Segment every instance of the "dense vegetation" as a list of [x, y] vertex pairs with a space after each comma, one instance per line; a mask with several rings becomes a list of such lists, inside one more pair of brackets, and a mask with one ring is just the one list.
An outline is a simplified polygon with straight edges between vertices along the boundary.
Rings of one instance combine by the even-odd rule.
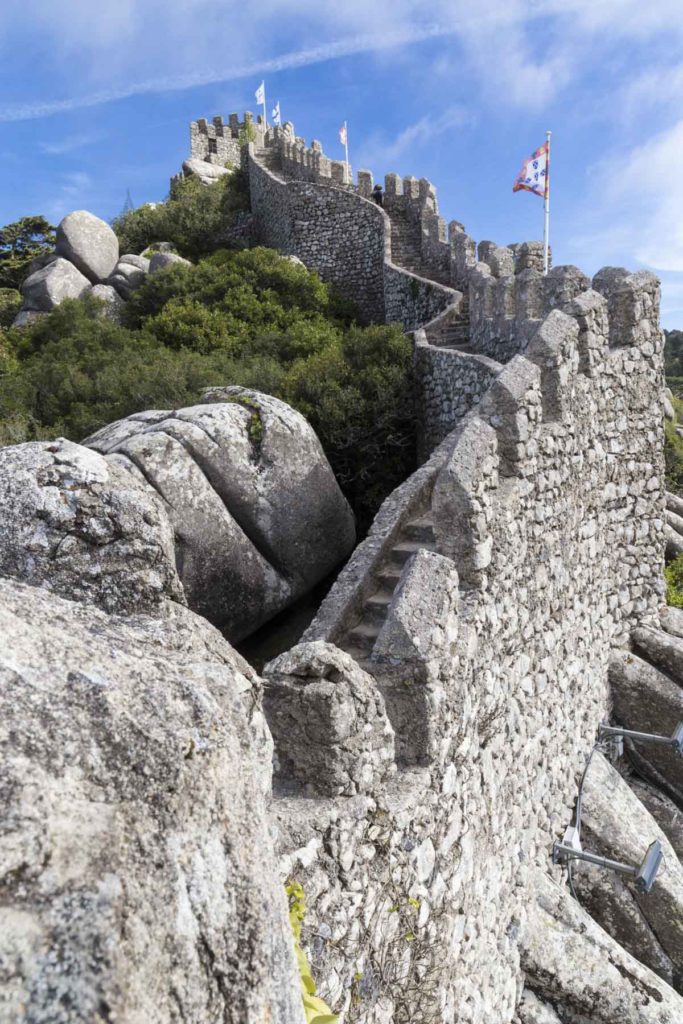
[[51, 251], [54, 247], [55, 229], [43, 216], [29, 216], [0, 228], [0, 289], [18, 290], [29, 271], [30, 265], [35, 258]]
[[667, 565], [664, 572], [666, 583], [666, 601], [669, 606], [683, 608], [683, 555], [679, 555]]
[[410, 375], [411, 344], [397, 327], [358, 327], [353, 306], [341, 299], [313, 273], [268, 249], [217, 251], [191, 268], [176, 265], [150, 278], [128, 303], [125, 323], [117, 324], [103, 316], [103, 305], [93, 300], [67, 301], [29, 328], [0, 333], [0, 444], [61, 435], [78, 441], [105, 423], [146, 408], [172, 408], [198, 401], [203, 387], [231, 383], [251, 387], [282, 398], [305, 415], [317, 433], [336, 474], [363, 527], [367, 526], [383, 497], [412, 470], [414, 433]]
[[226, 245], [229, 240], [229, 231], [239, 213], [249, 209], [246, 176], [238, 169], [209, 186], [202, 185], [195, 176], [174, 181], [168, 198], [164, 203], [146, 205], [123, 214], [114, 221], [112, 226], [119, 237], [121, 253], [141, 253], [149, 246], [160, 241], [170, 242], [182, 256], [195, 261]]
[[665, 348], [664, 352], [665, 362], [665, 373], [670, 387], [675, 391], [680, 390], [680, 388], [672, 387], [672, 381], [676, 381], [680, 380], [680, 385], [683, 385], [683, 331], [677, 330], [665, 331]]

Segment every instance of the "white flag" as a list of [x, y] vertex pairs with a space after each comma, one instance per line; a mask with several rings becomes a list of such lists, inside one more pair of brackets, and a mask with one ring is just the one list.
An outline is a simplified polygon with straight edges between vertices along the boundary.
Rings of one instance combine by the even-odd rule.
[[279, 100], [273, 109], [271, 114], [274, 125], [281, 125], [281, 118], [280, 105]]
[[258, 104], [265, 104], [265, 84], [263, 80], [262, 82], [255, 92], [255, 97]]
[[339, 133], [339, 138], [342, 144], [346, 145], [348, 138], [347, 125], [345, 121], [341, 127], [340, 126]]

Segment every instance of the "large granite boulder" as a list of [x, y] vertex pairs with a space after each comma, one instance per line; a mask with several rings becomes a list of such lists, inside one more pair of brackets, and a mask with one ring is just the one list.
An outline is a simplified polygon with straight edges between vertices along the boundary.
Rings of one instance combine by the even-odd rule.
[[150, 266], [150, 259], [132, 254], [127, 254], [120, 258], [109, 280], [109, 285], [113, 286], [122, 297], [126, 299], [145, 282]]
[[163, 597], [185, 600], [175, 567], [173, 532], [159, 497], [113, 460], [107, 461], [91, 449], [60, 439], [54, 442], [34, 442], [0, 448], [0, 575], [11, 576], [77, 601], [92, 602], [109, 612], [126, 613], [155, 607]]
[[90, 294], [105, 304], [103, 315], [115, 322], [120, 322], [122, 317], [124, 306], [124, 301], [114, 287], [110, 285], [99, 284], [92, 287]]
[[208, 392], [209, 403], [169, 412], [151, 411], [108, 425], [84, 442], [110, 459], [115, 456], [162, 497], [176, 536], [176, 563], [189, 605], [225, 630], [232, 641], [242, 638], [308, 591], [338, 565], [353, 547], [355, 536], [353, 515], [341, 492], [314, 432], [302, 416], [277, 399], [235, 386]]
[[[569, 1024], [672, 1024], [683, 1018], [683, 999], [668, 984], [624, 950], [580, 906], [567, 891], [538, 870], [534, 876], [536, 899], [530, 904], [521, 942], [521, 958], [527, 984], [541, 1000], [554, 1008], [560, 1020]], [[552, 1017], [537, 1015], [533, 1018], [522, 1017], [523, 1022], [550, 1024]]]
[[[628, 729], [670, 736], [678, 722], [683, 720], [683, 687], [674, 679], [681, 678], [679, 668], [663, 671], [626, 649], [612, 652], [609, 668], [609, 677], [613, 706], [613, 721]], [[678, 802], [683, 801], [683, 775], [680, 758], [670, 747], [628, 743], [628, 756], [642, 774], [653, 781]], [[637, 630], [636, 634], [643, 637], [659, 637], [668, 638], [668, 634], [652, 630]], [[671, 643], [683, 648], [683, 641], [671, 635]]]
[[172, 252], [157, 252], [150, 258], [149, 273], [153, 274], [170, 266], [175, 265], [192, 266], [190, 261]]
[[636, 890], [627, 876], [619, 877], [590, 865], [574, 864], [573, 871], [580, 896], [594, 918], [625, 948], [670, 982], [683, 976], [683, 868], [672, 846], [654, 818], [621, 775], [600, 753], [596, 753], [586, 777], [582, 805], [582, 839], [584, 848], [623, 863], [639, 864], [652, 840], [660, 840], [664, 853], [664, 859], [651, 892], [644, 896]]
[[117, 236], [110, 226], [105, 222], [87, 211], [81, 210], [70, 213], [62, 220], [57, 229], [56, 240], [56, 252], [77, 267], [92, 283], [105, 282], [116, 266], [119, 256], [119, 245]]
[[191, 158], [184, 161], [182, 168], [185, 177], [195, 176], [203, 184], [212, 184], [221, 178], [233, 173], [231, 169], [217, 164], [213, 164], [199, 159]]
[[0, 830], [0, 883], [2, 890], [0, 941], [0, 1023], [111, 1024], [216, 1024], [305, 1024], [285, 895], [276, 868], [266, 814], [263, 768], [269, 769], [272, 748], [260, 708], [260, 685], [247, 665], [209, 625], [178, 604], [166, 603], [160, 615], [124, 620], [12, 580], [0, 579], [0, 787], [3, 826]]
[[24, 282], [22, 286], [23, 304], [22, 311], [49, 312], [67, 298], [78, 299], [90, 289], [90, 281], [70, 262], [63, 258], [57, 258], [41, 269], [30, 275]]

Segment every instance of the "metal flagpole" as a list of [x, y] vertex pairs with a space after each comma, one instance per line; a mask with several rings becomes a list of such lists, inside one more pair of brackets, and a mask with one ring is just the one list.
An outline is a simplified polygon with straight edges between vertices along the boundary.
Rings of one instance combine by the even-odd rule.
[[344, 125], [345, 147], [346, 176], [346, 184], [350, 183], [349, 155], [348, 146], [348, 124], [345, 119]]
[[548, 274], [549, 254], [549, 231], [550, 209], [550, 143], [551, 131], [546, 131], [546, 175], [544, 197], [544, 275]]
[[267, 112], [266, 103], [265, 80], [263, 83], [263, 109], [264, 123], [264, 127], [268, 128]]

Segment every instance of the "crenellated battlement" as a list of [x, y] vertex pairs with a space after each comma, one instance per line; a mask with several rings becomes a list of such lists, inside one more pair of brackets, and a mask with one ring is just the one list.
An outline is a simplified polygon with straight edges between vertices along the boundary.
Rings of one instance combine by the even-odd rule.
[[[389, 947], [399, 957], [400, 937], [385, 932], [387, 878], [401, 878], [388, 901], [395, 910], [404, 898], [428, 903], [429, 913], [409, 924], [416, 941], [442, 949], [446, 938], [477, 963], [477, 976], [435, 969], [427, 975], [430, 999], [458, 1007], [481, 989], [482, 964], [495, 948], [495, 982], [488, 991], [486, 1011], [471, 1020], [513, 1019], [501, 992], [520, 975], [514, 944], [500, 946], [508, 920], [523, 920], [533, 892], [535, 871], [550, 871], [548, 851], [572, 814], [576, 774], [584, 763], [598, 725], [609, 713], [607, 667], [613, 648], [626, 646], [635, 623], [657, 623], [662, 597], [664, 483], [660, 408], [662, 343], [658, 322], [659, 284], [654, 275], [607, 269], [590, 281], [574, 268], [558, 268], [538, 285], [533, 246], [523, 251], [484, 245], [475, 264], [474, 295], [480, 281], [511, 282], [511, 295], [526, 316], [523, 348], [502, 361], [429, 343], [462, 313], [463, 294], [416, 334], [416, 361], [424, 352], [449, 363], [453, 374], [440, 377], [444, 394], [468, 381], [468, 367], [479, 364], [485, 383], [479, 396], [417, 471], [385, 501], [368, 535], [339, 576], [300, 645], [266, 669], [267, 706], [293, 700], [313, 676], [321, 706], [308, 705], [306, 736], [288, 722], [305, 722], [300, 705], [292, 705], [287, 724], [278, 719], [275, 736], [279, 764], [297, 763], [302, 796], [289, 811], [290, 833], [298, 837], [300, 814], [319, 820], [330, 799], [329, 776], [346, 780], [349, 743], [358, 744], [366, 770], [363, 783], [346, 784], [347, 811], [334, 802], [335, 832], [344, 836], [345, 868], [332, 881], [337, 906], [349, 888], [358, 890], [367, 926], [357, 938], [352, 965], [339, 950], [328, 948], [319, 961], [327, 973], [374, 971]], [[322, 908], [314, 926], [325, 920], [331, 897], [321, 853], [306, 871]], [[388, 983], [382, 993], [418, 1014], [425, 990], [412, 1003], [405, 986]], [[378, 739], [393, 729], [395, 776], [377, 755]], [[329, 717], [332, 678], [346, 707], [343, 717]], [[362, 856], [379, 827], [387, 843], [368, 863]], [[359, 810], [360, 793], [381, 805], [381, 818]], [[369, 679], [383, 699], [388, 723], [368, 696]], [[414, 951], [404, 970], [424, 971], [424, 959]], [[472, 931], [466, 944], [453, 921]], [[334, 661], [335, 672], [321, 672], [319, 665]]]

